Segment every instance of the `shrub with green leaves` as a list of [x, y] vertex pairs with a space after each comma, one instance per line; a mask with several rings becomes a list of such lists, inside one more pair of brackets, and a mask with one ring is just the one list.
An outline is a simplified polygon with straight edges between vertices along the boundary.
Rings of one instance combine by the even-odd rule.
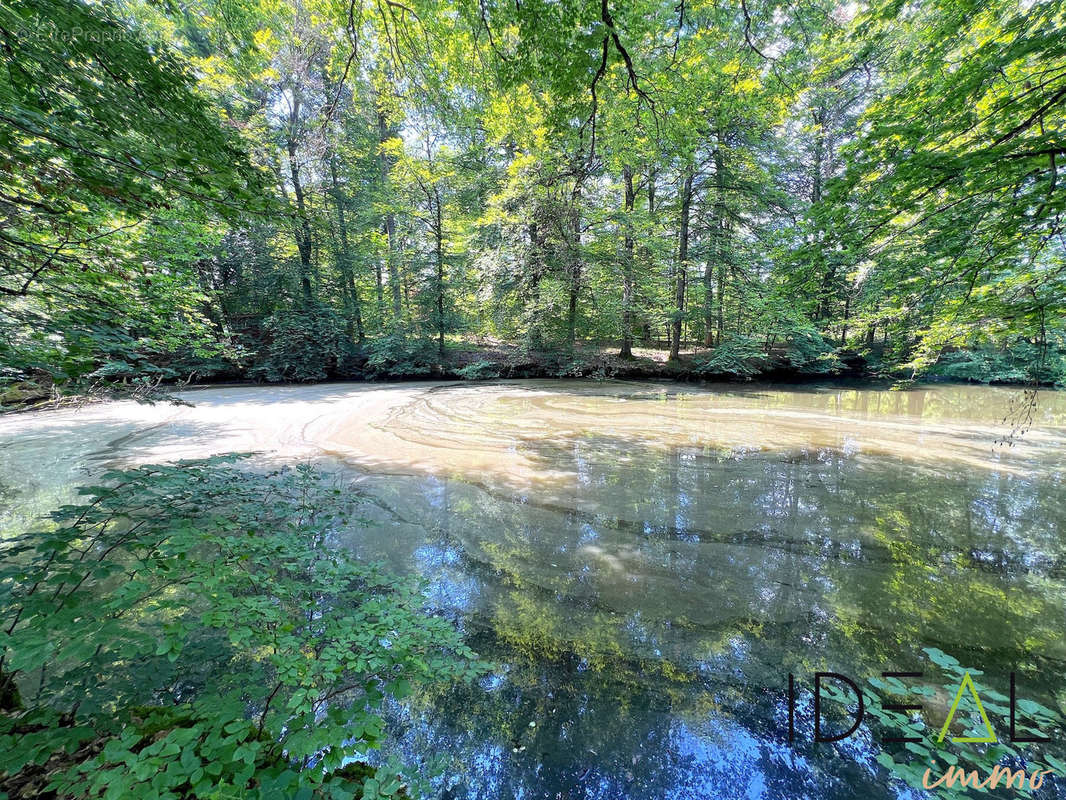
[[707, 353], [701, 353], [693, 358], [693, 371], [700, 375], [711, 376], [731, 376], [749, 378], [761, 372], [768, 363], [767, 355], [762, 344], [752, 336], [733, 336], [727, 338]]
[[961, 349], [943, 354], [934, 366], [929, 369], [930, 374], [958, 380], [982, 383], [1021, 383], [1036, 382], [1054, 385], [1066, 382], [1066, 357], [1051, 347], [1042, 355], [1038, 346], [1023, 342], [1016, 344], [1011, 350], [995, 349]]
[[474, 381], [495, 379], [501, 377], [501, 365], [491, 361], [483, 360], [479, 360], [456, 370], [456, 374], [464, 380]]
[[842, 369], [843, 365], [833, 345], [812, 325], [796, 325], [786, 327], [786, 338], [784, 343], [783, 360], [787, 366], [802, 373], [815, 374], [834, 374]]
[[276, 312], [265, 320], [263, 326], [269, 341], [261, 347], [255, 362], [249, 372], [251, 377], [272, 382], [312, 382], [326, 379], [336, 368], [338, 361], [344, 354], [343, 324], [339, 317], [327, 307], [315, 304], [307, 308]]
[[369, 343], [368, 358], [365, 368], [369, 378], [395, 378], [414, 377], [430, 375], [438, 365], [438, 352], [435, 344], [430, 340], [416, 336], [409, 336], [400, 331], [396, 331], [377, 338]]
[[351, 763], [351, 752], [365, 753], [380, 743], [384, 726], [380, 713], [385, 697], [404, 698], [415, 685], [475, 677], [483, 667], [449, 620], [427, 613], [419, 586], [350, 557], [336, 539], [339, 531], [357, 524], [354, 501], [308, 466], [262, 474], [238, 468], [234, 456], [109, 472], [102, 485], [82, 490], [87, 501], [54, 513], [54, 527], [5, 541], [0, 581], [0, 702], [0, 792], [23, 798], [54, 791], [71, 797], [373, 797], [402, 795], [404, 782], [397, 764], [376, 768]]

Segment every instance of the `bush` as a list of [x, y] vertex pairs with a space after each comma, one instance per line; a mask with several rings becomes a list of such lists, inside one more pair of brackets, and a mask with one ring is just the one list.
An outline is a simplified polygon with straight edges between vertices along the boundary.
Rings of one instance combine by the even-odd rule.
[[499, 378], [501, 374], [500, 365], [494, 362], [484, 360], [480, 360], [463, 367], [456, 370], [456, 374], [464, 380], [483, 380]]
[[945, 353], [929, 371], [930, 374], [957, 380], [984, 383], [1024, 383], [1034, 381], [1053, 385], [1066, 382], [1066, 361], [1061, 353], [1051, 350], [1043, 360], [1037, 346], [1026, 342], [1017, 344], [1009, 350], [975, 349], [962, 349]]
[[4, 636], [0, 643], [0, 701], [13, 714], [0, 716], [0, 795], [35, 796], [46, 788], [72, 798], [133, 796], [212, 797], [229, 788], [239, 796], [372, 797], [400, 794], [403, 781], [396, 766], [344, 768], [346, 754], [375, 748], [383, 735], [381, 708], [385, 697], [403, 698], [415, 685], [475, 676], [481, 667], [450, 622], [425, 613], [419, 586], [354, 559], [332, 541], [339, 527], [351, 524], [353, 505], [309, 466], [260, 476], [236, 468], [230, 457], [108, 473], [106, 485], [83, 490], [87, 502], [57, 511], [54, 529], [26, 534], [4, 543], [0, 604]]
[[692, 363], [693, 371], [703, 376], [719, 376], [724, 375], [749, 378], [761, 372], [768, 363], [768, 358], [760, 342], [752, 337], [744, 336], [733, 336], [725, 339], [712, 350], [707, 353], [701, 353], [695, 356]]
[[430, 340], [417, 337], [406, 336], [401, 332], [395, 332], [375, 339], [369, 343], [367, 360], [365, 369], [368, 376], [374, 378], [416, 377], [433, 374], [437, 366], [438, 353], [436, 344]]
[[254, 364], [249, 371], [250, 377], [271, 382], [311, 382], [326, 379], [334, 370], [344, 351], [344, 324], [329, 308], [316, 304], [306, 309], [275, 312], [264, 321], [263, 327], [269, 341], [260, 348]]
[[784, 352], [785, 363], [790, 367], [803, 373], [814, 374], [832, 374], [840, 371], [843, 366], [834, 346], [812, 326], [797, 326], [788, 332]]

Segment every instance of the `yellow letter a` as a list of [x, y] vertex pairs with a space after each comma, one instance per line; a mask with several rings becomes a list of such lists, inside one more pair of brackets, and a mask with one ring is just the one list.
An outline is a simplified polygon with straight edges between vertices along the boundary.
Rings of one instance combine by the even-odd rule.
[[952, 737], [952, 742], [971, 743], [994, 743], [998, 741], [981, 702], [969, 672], [966, 672], [963, 678], [946, 720], [941, 730], [937, 741], [942, 742], [947, 734], [950, 724], [956, 712], [964, 691], [968, 687], [976, 703], [977, 709], [986, 728], [988, 736], [982, 737]]

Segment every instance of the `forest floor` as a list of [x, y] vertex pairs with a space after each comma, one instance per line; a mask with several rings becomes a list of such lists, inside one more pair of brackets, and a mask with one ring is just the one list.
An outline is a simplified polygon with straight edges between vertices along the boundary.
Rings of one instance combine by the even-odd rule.
[[[364, 357], [342, 373], [332, 375], [326, 380], [362, 380], [385, 381], [423, 380], [487, 380], [503, 378], [575, 378], [665, 381], [700, 381], [704, 380], [745, 381], [745, 376], [731, 374], [708, 374], [694, 367], [693, 358], [708, 349], [691, 344], [681, 349], [678, 360], [669, 360], [669, 347], [634, 343], [631, 358], [621, 358], [619, 342], [577, 342], [572, 352], [566, 349], [531, 349], [522, 343], [509, 342], [489, 337], [449, 337], [443, 357], [431, 356], [370, 370]], [[52, 407], [71, 406], [111, 399], [129, 398], [148, 401], [168, 399], [174, 391], [187, 385], [168, 382], [131, 383], [99, 381], [61, 388], [54, 386], [45, 375], [38, 380], [26, 380], [0, 386], [0, 412], [21, 411]], [[788, 382], [806, 382], [828, 377], [779, 368], [771, 371], [757, 370], [751, 377]], [[199, 378], [196, 385], [243, 385], [251, 382], [239, 368], [229, 373]], [[872, 377], [853, 367], [844, 374], [849, 377]]]
[[485, 377], [606, 377], [683, 379], [690, 376], [689, 365], [693, 356], [704, 349], [691, 346], [681, 349], [679, 361], [669, 361], [669, 348], [634, 344], [631, 358], [626, 359], [619, 356], [620, 344], [578, 342], [572, 353], [565, 350], [530, 350], [522, 345], [486, 338], [457, 340], [448, 344], [441, 368], [443, 375], [464, 377], [461, 371], [477, 370]]

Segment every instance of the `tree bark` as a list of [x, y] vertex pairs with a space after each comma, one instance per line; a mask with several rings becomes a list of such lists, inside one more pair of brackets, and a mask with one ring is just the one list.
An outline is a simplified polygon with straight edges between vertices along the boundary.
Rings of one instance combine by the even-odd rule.
[[726, 278], [726, 270], [724, 264], [719, 264], [717, 272], [717, 297], [716, 340], [715, 344], [719, 346], [722, 342], [724, 329], [724, 314], [725, 300]]
[[576, 343], [576, 315], [582, 270], [581, 253], [581, 217], [580, 210], [581, 188], [579, 183], [575, 188], [572, 196], [571, 221], [571, 230], [573, 238], [569, 262], [569, 289], [567, 319], [567, 341], [569, 352], [573, 354]]
[[544, 347], [543, 332], [539, 316], [540, 312], [540, 284], [543, 273], [543, 249], [542, 234], [536, 218], [539, 213], [539, 207], [533, 210], [534, 218], [527, 226], [527, 233], [529, 241], [529, 249], [524, 277], [528, 280], [528, 296], [527, 307], [533, 311], [526, 316], [528, 326], [527, 331], [529, 344], [532, 349], [539, 350]]
[[[648, 170], [647, 181], [647, 192], [648, 214], [651, 227], [651, 236], [654, 236], [657, 230], [656, 213], [656, 198], [657, 170], [653, 167]], [[653, 252], [650, 245], [645, 245], [642, 249], [642, 259], [647, 270], [651, 272], [654, 266], [653, 261]], [[650, 325], [646, 319], [641, 326], [642, 333], [641, 338], [644, 346], [650, 346], [652, 331]]]
[[634, 283], [634, 241], [631, 218], [635, 200], [632, 169], [628, 165], [623, 168], [624, 198], [624, 221], [622, 309], [622, 342], [619, 356], [623, 358], [632, 358], [632, 342]]
[[312, 262], [312, 238], [310, 225], [306, 210], [305, 198], [301, 180], [298, 158], [298, 144], [296, 138], [296, 129], [299, 117], [300, 100], [295, 91], [286, 140], [289, 168], [296, 203], [297, 217], [294, 221], [294, 234], [300, 258], [300, 281], [304, 302], [309, 305], [313, 299], [311, 279]]
[[[401, 301], [401, 284], [396, 254], [396, 224], [395, 215], [390, 208], [384, 215], [383, 228], [386, 235], [388, 247], [386, 261], [391, 296], [393, 321], [399, 323], [402, 314]], [[384, 111], [378, 111], [378, 127], [379, 141], [383, 146], [386, 141], [396, 137], [398, 131], [387, 121]], [[389, 158], [383, 150], [380, 155], [380, 165], [382, 185], [387, 191], [390, 170], [392, 165]]]
[[825, 159], [825, 127], [827, 116], [823, 109], [818, 109], [813, 115], [814, 122], [817, 128], [815, 136], [814, 159], [812, 171], [811, 204], [818, 204], [822, 198], [823, 170], [823, 163]]
[[345, 298], [348, 340], [353, 341], [353, 327], [359, 343], [363, 342], [365, 338], [361, 312], [361, 303], [354, 277], [345, 211], [338, 176], [335, 153], [330, 153], [329, 162], [332, 190], [338, 224], [339, 247], [337, 260], [345, 290]]
[[847, 333], [849, 328], [850, 314], [850, 296], [846, 294], [845, 299], [844, 313], [840, 341], [840, 347], [843, 348], [846, 343]]
[[674, 309], [670, 347], [669, 360], [678, 361], [680, 354], [681, 338], [687, 279], [690, 224], [693, 178], [693, 171], [690, 165], [685, 171], [681, 190], [678, 251], [678, 260], [674, 285]]
[[715, 197], [712, 215], [712, 246], [710, 251], [704, 276], [704, 345], [709, 348], [715, 344], [714, 321], [714, 300], [713, 281], [715, 268], [719, 269], [719, 291], [721, 291], [721, 279], [725, 266], [726, 247], [725, 208], [725, 193], [724, 158], [719, 146], [714, 153], [715, 175]]
[[[810, 199], [812, 206], [820, 203], [823, 195], [823, 184], [824, 164], [827, 154], [825, 129], [828, 119], [828, 113], [824, 107], [819, 107], [811, 114], [816, 127], [814, 147], [814, 158], [812, 167]], [[836, 268], [835, 264], [827, 268], [823, 276], [817, 304], [814, 315], [814, 321], [821, 321], [831, 314], [832, 297]], [[816, 230], [814, 235], [817, 252], [817, 264], [824, 266], [825, 261], [822, 243], [822, 231]]]
[[439, 189], [435, 188], [434, 193], [435, 217], [434, 233], [435, 238], [436, 274], [436, 305], [439, 355], [443, 358], [445, 346], [445, 331], [444, 308], [445, 291], [444, 276], [443, 245], [443, 214], [441, 197]]

